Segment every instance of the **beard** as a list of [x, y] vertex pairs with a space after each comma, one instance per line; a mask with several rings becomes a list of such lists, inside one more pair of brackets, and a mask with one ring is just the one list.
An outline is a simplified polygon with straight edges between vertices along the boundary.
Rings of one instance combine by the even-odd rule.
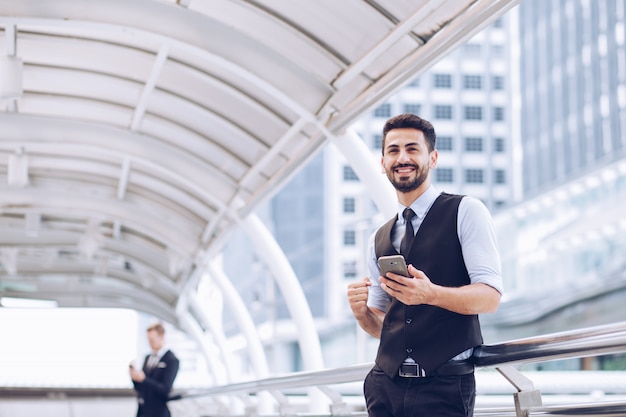
[[[404, 193], [413, 191], [420, 187], [427, 179], [429, 171], [427, 167], [420, 169], [416, 164], [397, 164], [391, 168], [391, 170], [387, 171], [387, 177], [396, 190]], [[416, 175], [412, 180], [408, 176], [401, 176], [399, 180], [395, 180], [395, 170], [404, 167], [414, 167]]]

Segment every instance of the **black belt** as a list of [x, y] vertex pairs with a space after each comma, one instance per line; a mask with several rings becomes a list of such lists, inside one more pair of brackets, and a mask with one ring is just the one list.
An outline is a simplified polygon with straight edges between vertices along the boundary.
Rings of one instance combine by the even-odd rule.
[[474, 364], [468, 360], [456, 360], [454, 361], [450, 361], [445, 363], [433, 371], [427, 373], [417, 364], [403, 364], [399, 371], [399, 376], [405, 378], [414, 378], [438, 376], [457, 376], [469, 374], [474, 372]]

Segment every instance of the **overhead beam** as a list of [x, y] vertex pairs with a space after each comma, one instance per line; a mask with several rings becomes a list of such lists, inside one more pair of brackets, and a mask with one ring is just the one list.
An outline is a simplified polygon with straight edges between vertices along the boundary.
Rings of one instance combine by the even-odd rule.
[[368, 88], [363, 91], [343, 108], [333, 114], [327, 125], [328, 129], [334, 132], [340, 132], [353, 122], [357, 116], [365, 112], [392, 94], [411, 80], [435, 64], [450, 51], [462, 44], [509, 10], [518, 4], [521, 0], [479, 0], [467, 11], [442, 28], [427, 42], [403, 60], [395, 65]]
[[415, 12], [399, 24], [383, 38], [372, 48], [368, 50], [366, 54], [351, 64], [349, 68], [346, 70], [332, 83], [335, 88], [339, 89], [345, 86], [365, 70], [366, 67], [371, 64], [396, 43], [400, 39], [405, 36], [430, 14], [448, 0], [432, 0], [426, 2], [419, 6]]
[[130, 127], [130, 130], [134, 131], [138, 130], [146, 110], [150, 96], [154, 90], [159, 76], [164, 66], [168, 56], [169, 50], [169, 43], [164, 43], [159, 50], [156, 57], [149, 76], [145, 84], [138, 102], [135, 109]]

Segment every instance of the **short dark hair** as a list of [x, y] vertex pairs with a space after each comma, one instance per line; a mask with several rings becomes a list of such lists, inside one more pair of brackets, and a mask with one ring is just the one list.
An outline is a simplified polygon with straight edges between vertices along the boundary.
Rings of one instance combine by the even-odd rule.
[[160, 323], [156, 323], [151, 325], [147, 328], [147, 332], [154, 331], [156, 331], [160, 336], [164, 335], [165, 331], [165, 330], [164, 326]]
[[434, 128], [430, 122], [412, 113], [405, 113], [393, 117], [387, 120], [383, 128], [382, 152], [384, 156], [385, 141], [387, 133], [392, 130], [402, 128], [412, 128], [423, 132], [428, 145], [428, 149], [431, 153], [435, 149], [436, 143], [436, 134]]

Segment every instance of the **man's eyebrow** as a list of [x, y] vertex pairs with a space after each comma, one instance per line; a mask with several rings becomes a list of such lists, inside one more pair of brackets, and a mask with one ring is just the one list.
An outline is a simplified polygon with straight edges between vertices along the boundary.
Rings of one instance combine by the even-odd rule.
[[[416, 146], [418, 147], [422, 146], [419, 142], [415, 141], [416, 142], [409, 142], [402, 145], [404, 147]], [[391, 143], [385, 146], [387, 147], [385, 148], [400, 147], [402, 146], [401, 145], [396, 143]]]

